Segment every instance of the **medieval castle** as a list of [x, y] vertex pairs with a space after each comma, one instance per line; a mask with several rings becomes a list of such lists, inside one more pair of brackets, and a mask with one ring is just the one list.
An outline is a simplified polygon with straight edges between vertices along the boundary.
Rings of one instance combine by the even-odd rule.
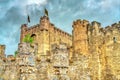
[[[85, 20], [78, 20], [74, 21], [72, 26], [73, 28], [72, 35], [67, 33], [56, 27], [55, 26], [55, 25], [51, 23], [48, 16], [42, 16], [40, 20], [40, 23], [30, 27], [28, 27], [26, 23], [21, 26], [21, 31], [20, 42], [18, 46], [18, 51], [17, 49], [18, 54], [16, 56], [10, 55], [6, 57], [4, 53], [5, 49], [5, 45], [0, 45], [0, 80], [120, 80], [120, 22], [107, 27], [103, 28], [100, 23], [94, 21], [90, 23], [89, 21]], [[35, 41], [32, 43], [27, 43], [23, 41], [23, 40], [28, 33], [34, 40]]]

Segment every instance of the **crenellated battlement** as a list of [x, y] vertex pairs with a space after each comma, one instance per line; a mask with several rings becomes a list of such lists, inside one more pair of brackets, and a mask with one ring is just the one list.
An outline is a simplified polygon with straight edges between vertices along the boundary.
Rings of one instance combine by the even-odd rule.
[[92, 28], [94, 31], [94, 29], [99, 30], [104, 32], [108, 30], [112, 30], [116, 29], [120, 30], [120, 22], [112, 24], [113, 25], [107, 26], [104, 28], [100, 25], [102, 24], [96, 21], [92, 21], [90, 24], [89, 21], [85, 20], [81, 20], [79, 19], [75, 21], [74, 20], [72, 27], [75, 28], [77, 26], [79, 26], [82, 25], [80, 26], [87, 25], [89, 26], [85, 26], [89, 28], [87, 29]]
[[26, 28], [27, 26], [27, 24], [23, 24], [22, 23], [21, 28]]
[[28, 28], [27, 27], [26, 33], [29, 32], [33, 33], [39, 31], [40, 29], [39, 25], [40, 26], [41, 25], [37, 24], [33, 26], [32, 26]]
[[101, 27], [101, 23], [97, 22], [98, 21], [93, 21], [92, 23], [91, 21], [91, 26], [96, 26]]
[[115, 23], [109, 26], [105, 27], [105, 31], [106, 30], [119, 29], [120, 31], [120, 22], [116, 23]]
[[71, 39], [72, 35], [60, 29], [61, 28], [54, 27], [55, 32], [57, 32], [62, 35], [68, 37], [70, 37]]
[[[37, 31], [45, 29], [49, 30], [54, 29], [54, 32], [57, 32], [64, 36], [72, 37], [72, 35], [64, 31], [59, 28], [58, 28], [53, 24], [49, 22], [49, 18], [45, 16], [44, 16], [40, 18], [40, 24], [37, 24], [29, 27], [28, 28], [26, 24], [23, 24], [21, 27], [21, 31], [27, 33], [32, 32], [30, 33], [35, 33]], [[44, 24], [48, 24], [49, 25], [44, 25]], [[22, 34], [22, 33], [21, 32], [21, 34]]]
[[28, 29], [27, 24], [22, 24], [21, 26], [21, 30], [24, 31], [26, 31]]
[[40, 22], [45, 20], [49, 21], [49, 17], [47, 16], [43, 16], [40, 18]]
[[79, 20], [74, 21], [72, 27], [74, 27], [78, 25], [85, 26], [89, 24], [89, 21], [85, 20], [83, 20], [77, 19]]

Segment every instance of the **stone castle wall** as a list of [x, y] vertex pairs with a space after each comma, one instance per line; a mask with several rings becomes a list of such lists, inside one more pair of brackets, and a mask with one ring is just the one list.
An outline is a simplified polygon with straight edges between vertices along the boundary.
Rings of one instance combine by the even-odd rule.
[[[74, 38], [73, 45], [74, 48], [73, 49], [74, 55], [72, 56], [78, 55], [76, 56], [83, 54], [81, 55], [85, 55], [87, 51], [87, 56], [89, 59], [89, 65], [88, 67], [90, 71], [90, 75], [92, 80], [115, 80], [120, 79], [120, 69], [118, 68], [120, 64], [118, 61], [119, 59], [120, 61], [120, 49], [119, 51], [120, 43], [120, 22], [118, 23], [116, 23], [108, 27], [104, 28], [101, 27], [101, 24], [95, 21], [94, 21], [91, 23], [85, 20], [78, 20], [73, 23], [73, 34]], [[87, 22], [87, 25], [84, 24]]]
[[45, 16], [43, 16], [42, 18], [41, 16], [40, 23], [40, 24], [35, 25], [29, 28], [28, 28], [26, 24], [22, 25], [21, 30], [21, 36], [20, 41], [23, 42], [23, 38], [24, 40], [25, 35], [30, 34], [33, 38], [34, 36], [34, 42], [37, 43], [38, 43], [38, 56], [43, 55], [50, 55], [51, 49], [51, 45], [56, 43], [57, 44], [61, 43], [59, 42], [63, 42], [67, 43], [68, 46], [71, 46], [72, 44], [72, 36], [69, 34], [65, 32], [54, 26], [54, 24], [50, 23], [49, 18]]
[[[72, 26], [73, 28], [72, 36], [69, 34], [57, 28], [51, 23], [50, 22], [48, 17], [47, 16], [43, 16], [40, 20], [40, 24], [35, 25], [31, 27], [29, 27], [25, 24], [24, 23], [21, 27], [21, 33], [20, 42], [18, 46], [18, 53], [16, 57], [11, 55], [5, 57], [4, 53], [5, 49], [5, 46], [1, 45], [0, 48], [0, 79], [9, 80], [7, 79], [14, 80], [18, 79], [23, 80], [27, 80], [31, 79], [36, 80], [55, 80], [53, 79], [60, 80], [119, 80], [120, 78], [120, 26], [120, 22], [114, 24], [110, 26], [103, 28], [99, 22], [94, 21], [90, 23], [89, 21], [85, 20], [78, 20], [74, 21]], [[24, 43], [23, 39], [27, 34], [31, 34], [29, 35], [34, 38], [34, 43], [30, 44], [28, 43]]]

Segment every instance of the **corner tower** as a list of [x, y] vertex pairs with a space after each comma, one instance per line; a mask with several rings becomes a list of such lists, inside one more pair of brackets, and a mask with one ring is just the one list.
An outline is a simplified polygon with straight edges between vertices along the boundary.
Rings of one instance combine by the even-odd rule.
[[[73, 28], [73, 34], [72, 32], [73, 36], [73, 47], [75, 55], [78, 54], [83, 54], [84, 55], [88, 53], [88, 38], [87, 31], [87, 27], [89, 23], [88, 21], [84, 20], [76, 20], [78, 21], [74, 21], [72, 26]], [[74, 57], [74, 54], [73, 55]]]
[[50, 17], [44, 16], [42, 18], [41, 16], [40, 23], [40, 35], [42, 35], [38, 37], [40, 37], [40, 41], [38, 41], [38, 43], [41, 50], [42, 48], [41, 52], [38, 52], [42, 55], [49, 55], [50, 53], [49, 54], [50, 50], [50, 29], [49, 31], [50, 27], [50, 23], [49, 18]]

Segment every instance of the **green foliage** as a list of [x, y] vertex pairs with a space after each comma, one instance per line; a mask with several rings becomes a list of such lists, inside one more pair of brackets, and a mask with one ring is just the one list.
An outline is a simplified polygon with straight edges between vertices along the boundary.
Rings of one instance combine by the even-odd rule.
[[28, 33], [23, 40], [23, 42], [29, 43], [33, 43], [33, 39], [34, 41], [33, 37], [31, 37]]
[[15, 58], [18, 53], [18, 51], [15, 51], [14, 54]]

